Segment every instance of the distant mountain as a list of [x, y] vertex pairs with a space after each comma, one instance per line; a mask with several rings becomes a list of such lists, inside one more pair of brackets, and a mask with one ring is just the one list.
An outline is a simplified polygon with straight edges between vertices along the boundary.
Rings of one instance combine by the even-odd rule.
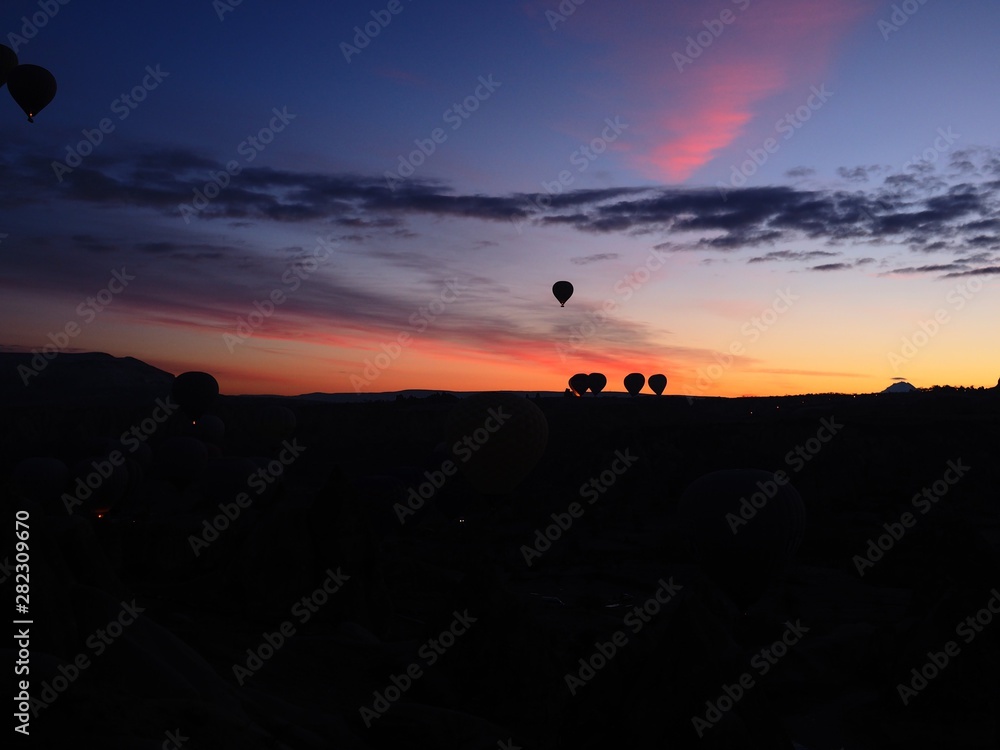
[[908, 393], [917, 391], [917, 389], [906, 381], [901, 381], [893, 384], [881, 392], [884, 393]]
[[16, 404], [41, 401], [48, 403], [60, 403], [83, 400], [87, 401], [108, 399], [117, 401], [145, 399], [169, 394], [175, 376], [131, 357], [115, 357], [106, 353], [73, 353], [59, 352], [50, 359], [41, 354], [21, 353], [0, 353], [0, 402]]

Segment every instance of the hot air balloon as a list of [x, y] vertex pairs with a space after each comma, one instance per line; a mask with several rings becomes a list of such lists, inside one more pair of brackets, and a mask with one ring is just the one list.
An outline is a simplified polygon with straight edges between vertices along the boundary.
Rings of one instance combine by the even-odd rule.
[[717, 471], [700, 477], [684, 490], [678, 508], [678, 520], [692, 536], [699, 553], [703, 570], [744, 610], [759, 598], [774, 579], [784, 571], [796, 552], [804, 534], [805, 512], [803, 501], [786, 476], [767, 471], [746, 469]]
[[667, 384], [667, 379], [665, 375], [661, 374], [654, 374], [649, 377], [648, 382], [650, 389], [653, 390], [656, 395], [661, 395]]
[[588, 377], [588, 382], [590, 390], [595, 394], [600, 393], [607, 384], [607, 380], [606, 376], [600, 373], [590, 373]]
[[572, 284], [567, 281], [558, 281], [553, 285], [552, 290], [554, 295], [561, 304], [562, 308], [565, 306], [565, 302], [572, 296], [574, 289]]
[[4, 45], [0, 45], [0, 88], [7, 81], [8, 75], [18, 64], [18, 59], [16, 53], [10, 48]]
[[637, 395], [641, 390], [645, 382], [645, 377], [640, 373], [630, 373], [624, 377], [624, 385], [629, 394], [633, 396]]
[[548, 426], [544, 413], [529, 399], [509, 393], [493, 392], [478, 394], [461, 399], [449, 415], [446, 429], [447, 443], [452, 459], [459, 469], [478, 490], [485, 494], [505, 494], [511, 492], [535, 466], [544, 453], [548, 437]]
[[569, 379], [569, 386], [577, 395], [582, 396], [587, 390], [589, 386], [589, 376], [584, 373], [577, 373]]
[[177, 404], [190, 416], [196, 419], [208, 410], [219, 394], [219, 386], [215, 378], [208, 373], [195, 371], [189, 371], [176, 376], [172, 386], [172, 395]]
[[48, 70], [36, 65], [18, 65], [9, 72], [7, 78], [7, 86], [11, 95], [17, 103], [28, 116], [28, 122], [34, 122], [34, 117], [51, 102], [55, 95], [57, 88], [55, 78]]

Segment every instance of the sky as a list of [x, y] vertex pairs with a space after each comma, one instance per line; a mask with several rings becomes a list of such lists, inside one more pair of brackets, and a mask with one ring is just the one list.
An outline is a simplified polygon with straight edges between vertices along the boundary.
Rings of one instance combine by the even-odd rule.
[[[99, 352], [135, 357], [168, 371], [204, 370], [216, 375], [223, 393], [385, 392], [404, 389], [561, 391], [577, 372], [603, 372], [617, 392], [626, 373], [666, 374], [668, 394], [722, 396], [876, 392], [902, 378], [916, 385], [993, 386], [998, 375], [1000, 239], [1000, 60], [995, 37], [1000, 7], [994, 0], [865, 0], [551, 1], [547, 2], [183, 0], [175, 3], [63, 0], [9, 1], [0, 12], [0, 35], [21, 61], [51, 70], [59, 85], [55, 99], [30, 123], [11, 97], [0, 91], [0, 351]], [[562, 308], [550, 290], [558, 279], [572, 282], [575, 292]]]

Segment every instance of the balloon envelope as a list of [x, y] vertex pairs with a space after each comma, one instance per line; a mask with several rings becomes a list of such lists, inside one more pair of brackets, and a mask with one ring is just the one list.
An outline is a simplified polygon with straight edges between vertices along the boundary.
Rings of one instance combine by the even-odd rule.
[[578, 373], [571, 377], [568, 382], [571, 389], [578, 395], [582, 396], [587, 390], [589, 386], [589, 376], [584, 373]]
[[645, 383], [645, 377], [640, 373], [630, 373], [624, 377], [624, 384], [626, 389], [630, 395], [637, 395], [640, 391]]
[[607, 384], [607, 377], [601, 373], [590, 373], [588, 377], [588, 382], [590, 390], [595, 394], [600, 393]]
[[461, 399], [449, 415], [446, 428], [447, 444], [460, 470], [479, 491], [488, 494], [505, 494], [511, 492], [528, 474], [542, 457], [547, 443], [548, 425], [544, 413], [529, 399], [509, 393], [494, 392], [478, 394]]
[[214, 377], [204, 372], [192, 371], [180, 374], [175, 379], [172, 385], [172, 395], [177, 404], [189, 415], [196, 418], [205, 413], [215, 400], [219, 393], [218, 383]]
[[567, 281], [558, 281], [553, 285], [552, 290], [554, 295], [561, 304], [561, 306], [564, 306], [566, 301], [572, 296], [574, 289], [572, 284]]
[[18, 59], [16, 53], [10, 48], [4, 45], [0, 45], [0, 87], [2, 87], [7, 80], [9, 72], [18, 65]]
[[786, 479], [779, 485], [774, 472], [742, 469], [717, 471], [704, 475], [690, 484], [682, 494], [678, 508], [678, 521], [693, 537], [699, 553], [703, 570], [744, 609], [757, 600], [776, 577], [785, 570], [801, 543], [805, 527], [805, 508], [800, 495]]
[[649, 387], [653, 390], [656, 395], [661, 395], [667, 384], [667, 379], [665, 375], [661, 374], [654, 374], [649, 377], [648, 381]]
[[56, 92], [56, 82], [54, 76], [47, 70], [37, 65], [18, 65], [9, 72], [7, 78], [7, 86], [13, 98], [28, 116], [29, 122], [34, 122], [33, 118], [52, 101]]

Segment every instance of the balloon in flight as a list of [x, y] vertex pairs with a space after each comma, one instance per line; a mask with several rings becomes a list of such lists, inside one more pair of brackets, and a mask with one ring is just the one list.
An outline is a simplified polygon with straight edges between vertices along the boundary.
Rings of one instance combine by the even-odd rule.
[[208, 373], [196, 371], [189, 371], [176, 376], [172, 386], [172, 395], [177, 404], [189, 415], [196, 419], [208, 410], [219, 394], [219, 386], [215, 378]]
[[588, 390], [589, 384], [589, 376], [585, 373], [577, 373], [569, 379], [568, 383], [570, 387], [577, 395], [581, 396]]
[[29, 122], [34, 122], [33, 118], [53, 100], [57, 88], [55, 78], [48, 70], [36, 65], [19, 65], [10, 70], [7, 76], [7, 87], [12, 97], [27, 115]]
[[650, 376], [648, 380], [649, 387], [653, 390], [656, 395], [661, 395], [667, 384], [667, 379], [665, 375], [657, 373]]
[[640, 373], [630, 373], [624, 377], [624, 385], [629, 394], [633, 396], [637, 395], [641, 390], [645, 382], [645, 377]]
[[759, 599], [771, 582], [785, 570], [797, 551], [805, 531], [805, 508], [801, 497], [784, 474], [760, 470], [734, 469], [717, 471], [704, 475], [690, 484], [683, 492], [678, 507], [678, 520], [692, 537], [698, 551], [703, 569], [743, 610]]
[[588, 376], [588, 382], [590, 390], [595, 394], [597, 394], [601, 392], [607, 384], [607, 377], [601, 373], [590, 373]]
[[4, 45], [0, 45], [0, 88], [7, 82], [8, 75], [18, 64], [18, 59], [16, 53], [10, 48]]
[[562, 307], [564, 307], [567, 300], [572, 296], [574, 289], [572, 284], [567, 281], [558, 281], [552, 286], [552, 291], [557, 300], [560, 302]]
[[530, 473], [545, 452], [548, 436], [548, 425], [544, 412], [529, 399], [509, 393], [491, 392], [472, 395], [461, 399], [449, 415], [446, 424], [447, 445], [455, 463], [474, 487], [484, 494], [508, 494]]

